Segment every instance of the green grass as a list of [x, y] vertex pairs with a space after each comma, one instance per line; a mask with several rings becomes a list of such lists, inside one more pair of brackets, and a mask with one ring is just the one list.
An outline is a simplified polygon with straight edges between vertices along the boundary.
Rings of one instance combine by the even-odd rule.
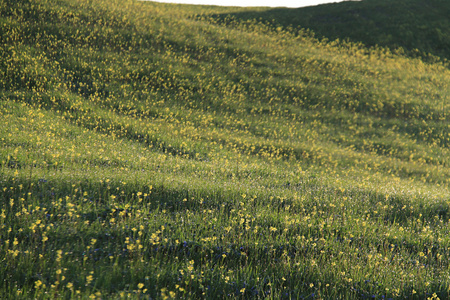
[[224, 24], [216, 15], [248, 12], [252, 9], [172, 5], [133, 1], [3, 1], [0, 5], [0, 200], [0, 296], [7, 299], [100, 298], [104, 299], [233, 298], [277, 299], [444, 298], [449, 296], [450, 142], [449, 70], [446, 66], [392, 53], [387, 48], [365, 48], [359, 44], [318, 41], [306, 32], [291, 32], [264, 22], [237, 20]]
[[323, 38], [333, 41], [337, 39], [350, 41], [363, 44], [370, 47], [377, 46], [388, 47], [392, 50], [401, 49], [400, 51], [414, 57], [420, 56], [427, 61], [433, 61], [440, 58], [446, 61], [450, 58], [450, 24], [448, 18], [450, 11], [450, 5], [448, 1], [438, 0], [399, 0], [395, 1], [385, 0], [362, 0], [360, 1], [347, 1], [294, 9], [284, 8], [256, 8], [252, 10], [229, 12], [217, 12], [215, 17], [228, 23], [232, 20], [246, 20], [257, 19], [274, 25], [292, 29], [305, 28], [313, 32], [319, 38]]

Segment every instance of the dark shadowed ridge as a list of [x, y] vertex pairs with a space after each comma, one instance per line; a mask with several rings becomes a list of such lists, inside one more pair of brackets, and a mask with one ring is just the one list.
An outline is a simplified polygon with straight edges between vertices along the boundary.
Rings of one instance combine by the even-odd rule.
[[401, 0], [397, 1], [385, 0], [364, 0], [362, 1], [351, 1], [300, 8], [277, 8], [264, 10], [239, 12], [230, 14], [220, 14], [214, 16], [223, 21], [228, 20], [248, 20], [255, 19], [269, 22], [275, 26], [291, 27], [295, 29], [300, 27], [313, 31], [318, 38], [326, 38], [330, 40], [349, 40], [353, 42], [361, 42], [368, 46], [378, 45], [394, 49], [403, 47], [409, 55], [425, 57], [429, 54], [448, 60], [450, 55], [450, 1], [438, 0]]

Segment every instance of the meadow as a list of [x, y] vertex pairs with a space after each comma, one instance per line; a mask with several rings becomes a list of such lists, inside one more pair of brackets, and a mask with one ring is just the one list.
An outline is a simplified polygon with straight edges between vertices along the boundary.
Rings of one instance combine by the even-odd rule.
[[247, 20], [258, 19], [276, 26], [296, 28], [300, 27], [307, 28], [320, 38], [325, 38], [329, 40], [349, 40], [357, 43], [361, 42], [368, 46], [379, 45], [394, 50], [401, 47], [404, 54], [414, 57], [420, 57], [426, 61], [433, 61], [438, 58], [446, 60], [450, 60], [450, 21], [447, 17], [450, 13], [450, 2], [440, 0], [398, 0], [394, 1], [386, 0], [361, 0], [359, 1], [346, 1], [342, 3], [332, 3], [293, 9], [280, 7], [269, 9], [256, 8], [252, 10], [238, 11], [227, 13], [218, 13], [214, 16], [219, 19], [234, 18]]
[[450, 299], [450, 85], [450, 68], [444, 61], [427, 62], [381, 46], [368, 47], [360, 43], [316, 39], [309, 30], [276, 26], [262, 19], [238, 19], [235, 14], [249, 12], [247, 8], [203, 7], [124, 0], [2, 0], [0, 10], [0, 299], [283, 299]]

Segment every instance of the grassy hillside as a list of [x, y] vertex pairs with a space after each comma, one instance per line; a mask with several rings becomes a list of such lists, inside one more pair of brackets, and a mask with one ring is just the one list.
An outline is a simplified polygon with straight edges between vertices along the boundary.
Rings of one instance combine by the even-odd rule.
[[449, 297], [450, 121], [450, 71], [442, 65], [397, 55], [384, 48], [370, 49], [348, 43], [326, 43], [254, 21], [235, 21], [225, 25], [210, 15], [245, 11], [249, 9], [184, 6], [119, 0], [5, 0], [0, 3], [0, 227], [0, 295], [5, 299], [96, 298], [100, 299], [143, 298], [262, 298], [329, 299]]
[[253, 11], [245, 11], [217, 16], [222, 19], [228, 18], [246, 19], [260, 19], [280, 26], [296, 28], [298, 27], [311, 29], [319, 38], [327, 38], [331, 40], [350, 40], [354, 42], [361, 42], [368, 46], [378, 45], [392, 49], [402, 48], [407, 50], [408, 55], [419, 56], [430, 59], [427, 53], [446, 59], [450, 59], [450, 21], [448, 17], [450, 13], [450, 2], [443, 0], [363, 0], [361, 1], [352, 1], [293, 9], [284, 8], [264, 9], [257, 9]]

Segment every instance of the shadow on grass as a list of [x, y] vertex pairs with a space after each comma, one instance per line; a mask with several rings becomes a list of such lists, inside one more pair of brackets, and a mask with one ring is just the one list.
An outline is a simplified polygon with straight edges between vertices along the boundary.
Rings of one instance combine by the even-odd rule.
[[361, 42], [368, 46], [385, 46], [392, 49], [403, 47], [413, 56], [421, 55], [425, 58], [431, 59], [426, 53], [448, 59], [450, 58], [450, 22], [447, 16], [450, 14], [450, 2], [436, 0], [428, 1], [418, 0], [400, 1], [378, 0], [365, 0], [361, 1], [351, 1], [300, 8], [276, 8], [259, 11], [251, 11], [212, 15], [213, 19], [217, 20], [222, 24], [231, 24], [237, 21], [257, 20], [275, 26], [282, 26], [286, 28], [303, 28], [313, 31], [318, 38], [325, 38], [329, 40], [349, 40], [355, 42]]

